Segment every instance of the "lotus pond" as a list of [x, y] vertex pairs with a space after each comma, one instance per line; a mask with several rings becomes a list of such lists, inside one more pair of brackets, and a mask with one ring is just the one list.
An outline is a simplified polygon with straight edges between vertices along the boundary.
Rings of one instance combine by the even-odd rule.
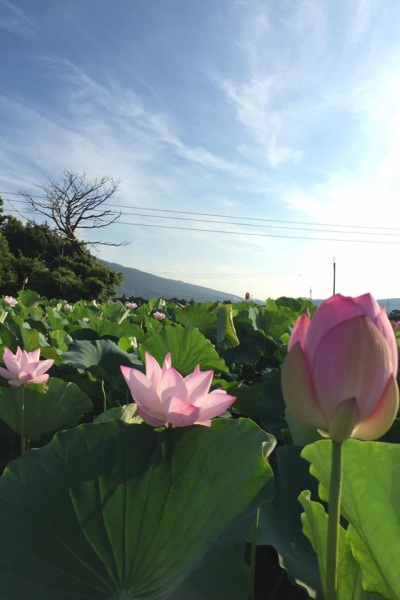
[[[187, 304], [155, 299], [141, 304], [116, 301], [102, 304], [44, 299], [29, 290], [22, 290], [15, 303], [0, 298], [0, 362], [6, 351], [40, 352], [40, 360], [51, 361], [46, 382], [10, 386], [6, 377], [0, 377], [0, 460], [3, 474], [0, 479], [0, 599], [9, 600], [248, 600], [324, 598], [320, 572], [324, 572], [327, 520], [326, 505], [330, 473], [331, 442], [293, 418], [286, 410], [281, 388], [281, 366], [286, 356], [292, 329], [300, 314], [313, 314], [317, 307], [308, 300], [287, 298], [268, 299], [263, 307], [249, 300], [232, 304]], [[400, 599], [400, 429], [398, 419], [379, 441], [347, 440], [344, 445], [342, 518], [340, 532], [338, 600]], [[143, 421], [120, 367], [145, 372], [146, 352], [161, 366], [170, 353], [173, 368], [185, 379], [195, 372], [213, 371], [211, 386], [215, 396], [232, 395], [237, 399], [207, 427], [196, 424], [185, 426], [152, 426]]]

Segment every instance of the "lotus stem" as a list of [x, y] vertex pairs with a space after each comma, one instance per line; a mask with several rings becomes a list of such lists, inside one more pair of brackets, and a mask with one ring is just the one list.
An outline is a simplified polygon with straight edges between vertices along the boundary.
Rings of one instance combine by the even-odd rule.
[[106, 412], [107, 408], [107, 399], [105, 387], [105, 383], [103, 379], [101, 381], [101, 386], [103, 397], [103, 412]]
[[256, 563], [257, 541], [257, 536], [259, 525], [260, 509], [261, 508], [257, 507], [256, 516], [252, 531], [251, 557], [251, 577], [252, 585], [251, 596], [251, 600], [255, 600], [256, 571]]
[[326, 583], [326, 600], [337, 600], [338, 582], [338, 572], [337, 574], [338, 560], [339, 530], [340, 520], [340, 510], [342, 487], [342, 450], [343, 442], [332, 440], [332, 452], [331, 475], [329, 493], [329, 512], [328, 523], [327, 546]]
[[24, 385], [20, 386], [20, 396], [21, 418], [21, 422], [20, 420], [21, 428], [20, 434], [21, 450], [21, 455], [25, 454], [26, 448], [26, 443], [27, 441], [24, 432], [25, 402]]

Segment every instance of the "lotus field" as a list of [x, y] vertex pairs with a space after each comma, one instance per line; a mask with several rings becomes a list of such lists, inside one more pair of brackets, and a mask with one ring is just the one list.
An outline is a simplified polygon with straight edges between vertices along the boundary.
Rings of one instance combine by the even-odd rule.
[[114, 301], [102, 304], [44, 299], [31, 290], [22, 290], [17, 297], [0, 297], [0, 456], [3, 474], [0, 478], [0, 600], [265, 600], [272, 599], [368, 600], [400, 598], [400, 429], [398, 420], [397, 347], [400, 331], [368, 293], [355, 299], [335, 295], [318, 308], [307, 299], [268, 299], [263, 307], [249, 300], [232, 304], [187, 304], [155, 299], [144, 303]]

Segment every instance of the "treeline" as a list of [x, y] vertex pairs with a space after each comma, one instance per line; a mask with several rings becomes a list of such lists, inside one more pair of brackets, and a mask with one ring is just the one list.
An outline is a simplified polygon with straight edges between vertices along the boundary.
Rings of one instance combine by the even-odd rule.
[[93, 256], [84, 245], [78, 249], [68, 238], [51, 228], [47, 223], [43, 224], [30, 223], [24, 224], [13, 216], [5, 215], [3, 211], [3, 202], [0, 197], [0, 294], [14, 295], [25, 286], [48, 298], [61, 298], [73, 302], [80, 299], [91, 300], [105, 300], [116, 295], [116, 291], [122, 280], [122, 275], [111, 270]]

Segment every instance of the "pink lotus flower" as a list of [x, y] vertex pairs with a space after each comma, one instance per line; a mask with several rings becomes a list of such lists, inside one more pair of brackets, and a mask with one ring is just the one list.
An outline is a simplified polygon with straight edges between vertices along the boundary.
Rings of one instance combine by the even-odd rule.
[[135, 309], [139, 306], [134, 302], [129, 302], [129, 301], [125, 303], [125, 307], [129, 309]]
[[25, 383], [43, 383], [48, 380], [49, 375], [44, 373], [54, 364], [54, 359], [43, 360], [39, 360], [40, 354], [40, 348], [30, 353], [23, 350], [18, 347], [15, 355], [7, 348], [4, 349], [3, 360], [7, 368], [0, 367], [0, 375], [8, 380], [9, 385], [15, 387], [19, 386]]
[[195, 424], [207, 426], [211, 426], [211, 419], [221, 414], [235, 401], [236, 397], [228, 395], [224, 390], [215, 390], [209, 393], [213, 377], [213, 370], [201, 372], [198, 364], [193, 372], [184, 378], [181, 374], [172, 367], [171, 354], [166, 355], [162, 368], [150, 354], [145, 352], [146, 375], [136, 369], [122, 366], [120, 368], [137, 406], [138, 413], [150, 425], [158, 427], [169, 423], [174, 426], [181, 427]]
[[5, 295], [4, 297], [4, 301], [7, 305], [11, 307], [15, 307], [18, 303], [18, 300], [11, 296]]
[[288, 353], [282, 368], [282, 387], [285, 401], [290, 413], [302, 424], [319, 429], [321, 433], [337, 441], [342, 441], [350, 437], [367, 440], [380, 438], [390, 427], [398, 411], [399, 396], [396, 378], [398, 363], [397, 347], [393, 330], [384, 308], [380, 308], [370, 293], [354, 298], [346, 297], [336, 294], [320, 306], [311, 320], [304, 314], [296, 321], [289, 344]]
[[163, 313], [159, 311], [154, 311], [153, 316], [156, 319], [160, 321], [163, 321], [166, 317], [165, 313]]

